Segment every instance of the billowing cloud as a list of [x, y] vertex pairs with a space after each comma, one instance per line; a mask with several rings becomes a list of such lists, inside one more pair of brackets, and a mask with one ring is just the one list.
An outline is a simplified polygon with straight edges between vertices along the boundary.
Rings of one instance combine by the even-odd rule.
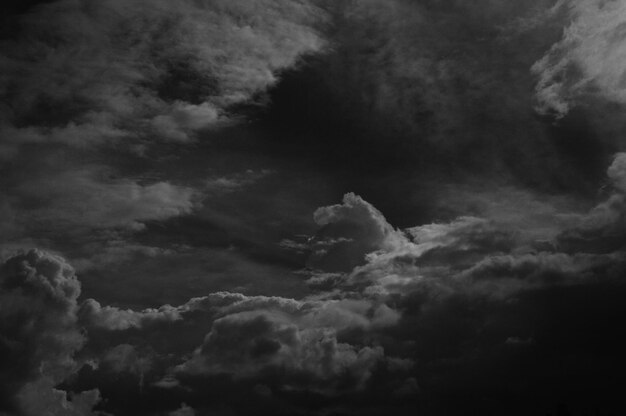
[[[57, 0], [38, 5], [12, 20], [16, 32], [2, 31], [0, 62], [0, 252], [0, 350], [0, 413], [89, 415], [101, 410], [114, 414], [412, 414], [546, 414], [556, 400], [581, 403], [581, 411], [617, 409], [617, 384], [626, 346], [618, 335], [623, 325], [626, 263], [626, 157], [623, 151], [623, 3], [567, 0], [450, 1], [371, 0], [340, 2], [321, 0]], [[66, 259], [39, 250], [11, 253], [34, 245], [62, 253], [77, 270], [83, 287]]]
[[366, 347], [359, 348], [346, 343], [338, 342], [336, 332], [330, 328], [300, 328], [286, 316], [255, 311], [231, 314], [215, 321], [202, 346], [192, 359], [177, 368], [177, 372], [195, 374], [229, 374], [236, 378], [257, 378], [277, 372], [283, 388], [299, 388], [328, 389], [332, 393], [336, 391], [333, 385], [341, 376], [350, 378], [351, 386], [358, 388], [369, 379], [375, 366], [385, 358], [382, 347]]
[[402, 234], [389, 225], [381, 213], [371, 205], [355, 194], [349, 193], [344, 196], [343, 204], [320, 208], [314, 213], [314, 220], [321, 228], [309, 243], [313, 252], [309, 262], [311, 267], [329, 271], [348, 271], [365, 261], [365, 255], [377, 250], [392, 250], [400, 247], [408, 242]]
[[90, 409], [98, 400], [98, 391], [77, 395], [69, 405], [65, 393], [53, 388], [75, 370], [74, 353], [84, 345], [85, 338], [77, 324], [77, 299], [80, 293], [80, 285], [72, 268], [62, 258], [37, 250], [10, 258], [2, 265], [0, 279], [0, 312], [2, 331], [1, 345], [2, 375], [2, 390], [3, 402], [28, 415], [41, 414], [42, 409], [51, 408], [52, 414], [62, 414], [63, 407], [82, 415], [85, 409]]
[[[194, 298], [180, 305], [137, 310], [102, 305], [92, 298], [83, 302], [77, 317], [76, 297], [72, 297], [73, 329], [78, 321], [92, 337], [83, 352], [82, 360], [92, 360], [100, 364], [97, 374], [103, 382], [118, 374], [133, 378], [141, 392], [163, 391], [177, 401], [169, 409], [188, 412], [181, 399], [202, 413], [206, 405], [203, 388], [219, 382], [221, 391], [249, 389], [261, 400], [278, 403], [300, 393], [313, 394], [324, 402], [334, 397], [389, 396], [397, 400], [420, 400], [422, 390], [429, 392], [435, 401], [448, 400], [447, 386], [455, 390], [478, 365], [491, 375], [499, 367], [520, 371], [514, 358], [538, 353], [540, 362], [550, 367], [543, 355], [549, 341], [545, 334], [551, 324], [525, 320], [541, 300], [562, 292], [561, 320], [569, 325], [582, 325], [572, 319], [578, 304], [577, 289], [594, 293], [607, 286], [619, 291], [619, 280], [626, 268], [623, 252], [611, 249], [602, 253], [559, 251], [563, 246], [557, 234], [549, 244], [533, 245], [531, 239], [547, 237], [534, 231], [520, 238], [511, 215], [506, 220], [465, 216], [448, 222], [425, 224], [402, 231], [393, 227], [378, 210], [355, 194], [346, 195], [342, 204], [319, 208], [314, 215], [320, 230], [308, 244], [318, 264], [330, 264], [331, 273], [322, 269], [308, 271], [312, 280], [326, 280], [324, 285], [313, 284], [311, 295], [298, 299], [276, 296], [253, 296], [230, 292], [217, 292]], [[313, 250], [338, 244], [355, 244], [357, 255], [351, 259], [356, 265], [344, 271], [334, 269], [335, 262], [324, 263], [323, 253]], [[613, 198], [621, 195], [622, 155], [617, 155], [607, 173], [613, 184]], [[97, 400], [95, 393], [88, 392], [73, 397], [72, 407], [90, 409]], [[566, 213], [581, 224], [595, 213], [593, 209], [589, 214]], [[476, 388], [495, 388], [491, 379], [478, 378]], [[592, 313], [602, 315], [592, 304], [587, 306]], [[570, 222], [564, 222], [562, 233], [567, 233]], [[82, 346], [83, 340], [68, 353], [72, 354]], [[152, 343], [167, 336], [175, 339]], [[585, 374], [594, 372], [577, 366]], [[175, 341], [180, 335], [190, 339]], [[111, 396], [114, 404], [122, 399]], [[594, 362], [604, 365], [596, 356]]]

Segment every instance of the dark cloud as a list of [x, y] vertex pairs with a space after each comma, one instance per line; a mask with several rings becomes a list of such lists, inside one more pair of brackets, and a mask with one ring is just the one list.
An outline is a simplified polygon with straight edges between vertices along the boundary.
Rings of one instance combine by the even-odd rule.
[[3, 410], [16, 410], [26, 415], [40, 414], [45, 409], [49, 409], [50, 414], [63, 414], [64, 409], [73, 414], [90, 414], [90, 409], [100, 400], [97, 390], [75, 395], [71, 402], [67, 402], [66, 393], [55, 389], [55, 385], [64, 380], [77, 366], [72, 356], [85, 343], [85, 338], [77, 324], [77, 299], [80, 293], [80, 285], [71, 267], [62, 258], [40, 251], [32, 250], [27, 253], [9, 259], [1, 267], [1, 306], [0, 310], [2, 322], [2, 392]]
[[245, 101], [274, 82], [276, 70], [293, 64], [300, 54], [319, 50], [323, 43], [313, 27], [323, 17], [321, 11], [310, 3], [271, 1], [261, 4], [245, 2], [180, 2], [142, 1], [126, 4], [115, 2], [74, 2], [60, 1], [38, 7], [21, 17], [23, 35], [15, 40], [5, 41], [3, 59], [5, 70], [1, 89], [7, 103], [3, 115], [5, 146], [18, 146], [22, 143], [53, 141], [78, 146], [87, 146], [121, 138], [150, 140], [154, 136], [164, 140], [189, 141], [195, 131], [210, 126], [221, 118], [228, 119], [226, 108]]
[[[319, 152], [320, 162], [333, 166], [346, 164], [364, 174], [373, 170], [380, 173], [403, 166], [403, 171], [421, 171], [456, 177], [470, 171], [475, 175], [497, 172], [515, 177], [518, 181], [549, 189], [571, 187], [575, 182], [570, 177], [579, 177], [578, 185], [588, 185], [586, 175], [581, 175], [580, 169], [591, 160], [569, 161], [554, 139], [549, 120], [538, 118], [534, 111], [536, 78], [529, 70], [559, 38], [568, 15], [564, 8], [555, 6], [556, 1], [504, 2], [481, 1], [475, 3], [389, 0], [338, 3], [334, 8], [333, 29], [328, 36], [335, 49], [320, 57], [313, 57], [308, 65], [287, 73], [273, 93], [273, 105], [270, 109], [269, 120], [278, 123], [277, 135], [292, 123], [283, 145], [289, 147], [294, 133], [311, 141], [310, 146], [294, 145], [294, 151]], [[563, 142], [562, 147], [573, 148], [572, 142]], [[602, 169], [594, 165], [594, 172], [600, 176]]]
[[29, 415], [102, 414], [145, 416], [224, 414], [323, 415], [564, 414], [568, 406], [575, 413], [623, 414], [619, 385], [625, 364], [620, 330], [624, 322], [626, 157], [623, 152], [623, 5], [619, 2], [564, 0], [503, 1], [359, 0], [118, 1], [58, 0], [14, 5], [0, 40], [0, 259], [0, 412]]

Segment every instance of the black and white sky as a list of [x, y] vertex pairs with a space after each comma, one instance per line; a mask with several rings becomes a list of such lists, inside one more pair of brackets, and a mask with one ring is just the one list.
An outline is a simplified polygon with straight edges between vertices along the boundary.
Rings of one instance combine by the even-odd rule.
[[0, 28], [0, 416], [383, 415], [604, 416], [626, 414], [626, 343], [623, 339], [626, 316], [626, 0], [55, 0], [3, 2]]

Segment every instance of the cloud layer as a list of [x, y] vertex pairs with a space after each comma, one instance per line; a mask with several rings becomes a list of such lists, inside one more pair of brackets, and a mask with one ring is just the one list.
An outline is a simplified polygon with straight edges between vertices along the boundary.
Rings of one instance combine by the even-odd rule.
[[289, 2], [270, 0], [256, 3], [245, 2], [141, 1], [126, 2], [61, 1], [39, 6], [22, 17], [22, 32], [14, 39], [5, 41], [2, 63], [4, 70], [0, 88], [6, 103], [2, 113], [4, 145], [8, 148], [30, 142], [59, 142], [81, 147], [115, 140], [146, 141], [159, 140], [190, 141], [194, 131], [211, 126], [221, 118], [228, 119], [228, 107], [249, 100], [276, 81], [275, 71], [294, 64], [300, 55], [320, 50], [323, 42], [314, 28], [322, 18], [322, 11], [307, 2]]
[[619, 336], [624, 320], [626, 257], [626, 155], [623, 151], [623, 3], [618, 1], [538, 0], [529, 1], [291, 0], [104, 0], [63, 0], [41, 3], [14, 17], [15, 33], [3, 30], [0, 45], [0, 362], [0, 412], [19, 415], [191, 415], [220, 414], [335, 415], [547, 414], [561, 401], [586, 413], [624, 413], [619, 391], [624, 345]]

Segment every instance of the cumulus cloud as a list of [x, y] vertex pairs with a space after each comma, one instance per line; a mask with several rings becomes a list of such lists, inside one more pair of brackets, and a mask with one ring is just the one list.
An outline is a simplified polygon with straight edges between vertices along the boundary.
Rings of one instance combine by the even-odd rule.
[[83, 414], [99, 400], [97, 391], [76, 395], [70, 404], [67, 400], [65, 392], [53, 388], [75, 370], [74, 353], [84, 345], [85, 338], [77, 323], [77, 299], [80, 293], [80, 285], [72, 268], [60, 257], [37, 250], [32, 250], [27, 253], [10, 258], [2, 265], [0, 273], [0, 310], [2, 333], [0, 346], [2, 350], [2, 397], [19, 411], [29, 415], [41, 414], [41, 410], [49, 407], [56, 414], [62, 414], [64, 408], [77, 414]]
[[309, 266], [327, 271], [348, 271], [365, 261], [365, 255], [377, 250], [390, 250], [399, 248], [407, 242], [406, 238], [401, 233], [389, 225], [383, 216], [378, 210], [358, 196], [352, 193], [348, 193], [344, 197], [343, 204], [319, 208], [314, 214], [314, 220], [321, 228], [310, 242], [313, 253], [309, 261]]
[[[330, 328], [299, 328], [288, 317], [255, 311], [230, 314], [213, 322], [212, 328], [200, 349], [191, 360], [177, 368], [179, 373], [229, 374], [237, 378], [259, 377], [279, 371], [283, 388], [298, 388], [329, 389], [328, 383], [335, 383], [340, 376], [348, 376], [354, 389], [361, 387], [369, 378], [374, 367], [384, 359], [384, 353], [381, 347], [358, 347], [345, 343], [338, 342], [336, 332]], [[329, 390], [333, 394], [336, 386], [332, 386]]]
[[[278, 414], [376, 413], [422, 401], [424, 412], [511, 414], [497, 405], [520, 391], [533, 398], [544, 391], [567, 390], [558, 374], [576, 374], [598, 387], [609, 384], [598, 369], [617, 368], [623, 354], [613, 323], [622, 322], [625, 258], [626, 156], [616, 154], [597, 200], [534, 192], [534, 186], [549, 190], [578, 187], [573, 178], [586, 169], [569, 158], [587, 152], [558, 140], [549, 124], [531, 111], [536, 97], [542, 110], [564, 116], [588, 96], [621, 104], [622, 3], [538, 0], [462, 2], [383, 0], [332, 2], [312, 0], [125, 1], [61, 0], [38, 6], [19, 18], [20, 31], [3, 40], [0, 58], [0, 157], [8, 163], [0, 168], [0, 213], [1, 255], [27, 245], [57, 246], [84, 273], [85, 301], [73, 270], [62, 258], [36, 250], [10, 258], [0, 270], [0, 362], [0, 399], [24, 414], [90, 414], [97, 403], [104, 410], [155, 409], [177, 415], [226, 411]], [[294, 123], [329, 156], [328, 142], [352, 159], [342, 172], [359, 165], [373, 172], [359, 192], [407, 181], [407, 193], [398, 192], [388, 217], [360, 196], [349, 192], [339, 204], [318, 208], [311, 222], [307, 204], [277, 195], [268, 203], [278, 216], [260, 215], [250, 185], [269, 175], [275, 155], [251, 155], [266, 146], [245, 149], [259, 124], [274, 134], [271, 113], [287, 106], [291, 118], [279, 114], [280, 129]], [[445, 187], [440, 181], [469, 172], [517, 172], [531, 187], [508, 184], [508, 176]], [[251, 105], [265, 105], [268, 88], [275, 106], [262, 115], [264, 123], [228, 130]], [[205, 159], [207, 148], [193, 140], [217, 132], [229, 145], [215, 168]], [[265, 221], [272, 230], [245, 253], [239, 251]], [[378, 177], [378, 161], [403, 159], [389, 176]], [[276, 258], [266, 246], [279, 242], [299, 255]], [[396, 221], [404, 199], [421, 207]], [[280, 170], [273, 171], [271, 187], [284, 185]], [[252, 224], [230, 229], [241, 213]], [[340, 180], [319, 193], [349, 186]], [[253, 404], [238, 403], [245, 392]], [[295, 103], [280, 101], [291, 93]], [[570, 27], [561, 34], [564, 16]], [[233, 399], [232, 409], [218, 408]]]
[[[310, 242], [312, 248], [331, 247], [337, 244], [357, 244], [355, 266], [345, 271], [310, 271], [311, 280], [326, 280], [324, 285], [312, 285], [312, 295], [299, 299], [274, 296], [253, 296], [230, 292], [217, 292], [191, 299], [182, 305], [136, 310], [101, 305], [94, 299], [85, 300], [78, 310], [75, 293], [70, 290], [71, 330], [75, 331], [78, 323], [95, 336], [84, 357], [98, 361], [103, 370], [135, 376], [141, 389], [165, 389], [175, 395], [185, 391], [186, 401], [196, 408], [195, 395], [216, 380], [235, 389], [262, 384], [266, 386], [258, 396], [270, 401], [301, 391], [327, 398], [339, 395], [375, 394], [375, 386], [385, 382], [384, 392], [398, 400], [413, 400], [424, 389], [446, 397], [434, 380], [444, 378], [454, 384], [475, 366], [514, 368], [511, 355], [528, 354], [545, 348], [544, 326], [519, 318], [531, 313], [534, 300], [557, 293], [564, 293], [563, 313], [572, 314], [577, 287], [593, 292], [605, 286], [615, 287], [626, 268], [623, 251], [610, 250], [604, 253], [562, 251], [557, 237], [548, 250], [540, 250], [511, 230], [512, 223], [468, 216], [445, 222], [426, 224], [401, 231], [390, 225], [381, 212], [355, 194], [347, 194], [342, 204], [319, 208], [314, 215], [321, 230]], [[151, 339], [194, 332], [193, 339], [205, 334], [199, 345], [188, 342], [159, 342], [158, 352], [141, 353], [140, 348], [151, 348]], [[69, 400], [59, 391], [53, 394], [67, 407], [91, 409], [99, 396], [88, 391]], [[618, 154], [608, 171], [615, 197], [621, 195], [622, 157]], [[78, 343], [64, 350], [68, 361], [85, 340], [81, 337]], [[324, 264], [323, 253], [311, 251], [318, 264]], [[449, 373], [451, 363], [459, 367], [459, 376]], [[51, 383], [33, 376], [27, 383]]]
[[[204, 377], [227, 376], [233, 381], [261, 379], [269, 374], [281, 389], [304, 389], [326, 394], [335, 394], [340, 390], [363, 389], [375, 369], [387, 367], [392, 371], [410, 369], [411, 361], [385, 356], [383, 348], [372, 341], [377, 335], [398, 324], [401, 318], [400, 312], [383, 303], [357, 298], [346, 299], [300, 300], [279, 297], [253, 296], [227, 292], [216, 292], [203, 297], [194, 298], [176, 308], [166, 305], [159, 308], [140, 311], [124, 310], [109, 306], [101, 307], [97, 301], [89, 299], [82, 304], [79, 315], [82, 323], [89, 330], [112, 331], [139, 330], [146, 334], [161, 330], [164, 335], [179, 328], [190, 327], [201, 330], [194, 322], [209, 324], [210, 330], [191, 358], [176, 366], [172, 375], [184, 382], [187, 377]], [[120, 344], [107, 352], [101, 362], [115, 368], [135, 368], [137, 354], [132, 345]]]
[[[404, 296], [408, 293], [424, 291], [433, 297], [464, 295], [494, 296], [505, 298], [529, 291], [551, 287], [586, 284], [604, 279], [615, 279], [624, 267], [623, 245], [626, 241], [623, 231], [624, 199], [622, 184], [624, 155], [618, 154], [606, 172], [615, 191], [587, 213], [559, 211], [558, 205], [549, 210], [540, 206], [549, 218], [555, 219], [547, 229], [528, 230], [529, 221], [526, 215], [511, 216], [498, 211], [494, 219], [474, 217], [460, 217], [449, 222], [432, 223], [410, 228], [403, 233], [393, 228], [380, 213], [361, 199], [350, 194], [346, 196], [346, 201], [356, 201], [368, 209], [363, 216], [348, 209], [350, 203], [319, 209], [318, 213], [350, 213], [346, 215], [353, 227], [340, 229], [344, 234], [333, 235], [336, 238], [350, 235], [351, 229], [384, 230], [377, 233], [363, 233], [349, 240], [368, 242], [359, 255], [362, 261], [342, 274], [331, 268], [312, 273], [308, 283], [317, 288], [338, 288], [375, 297]], [[317, 264], [323, 264], [325, 252], [313, 253]], [[394, 235], [393, 244], [384, 244], [387, 235]], [[545, 218], [536, 225], [545, 223]]]

